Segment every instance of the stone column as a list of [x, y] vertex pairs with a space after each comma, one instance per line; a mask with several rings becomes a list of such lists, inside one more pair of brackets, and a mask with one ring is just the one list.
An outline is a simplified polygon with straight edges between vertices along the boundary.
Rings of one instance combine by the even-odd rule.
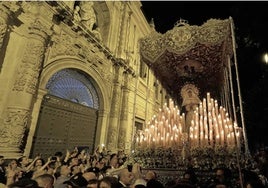
[[[27, 26], [23, 25], [22, 28], [18, 28], [18, 33], [23, 30], [25, 35], [23, 39], [19, 38], [21, 49], [16, 55], [15, 59], [7, 59], [10, 61], [17, 61], [16, 71], [14, 71], [13, 80], [14, 82], [10, 84], [11, 89], [7, 98], [6, 106], [3, 112], [3, 118], [1, 124], [3, 124], [4, 129], [0, 135], [0, 153], [6, 157], [11, 158], [22, 156], [26, 140], [25, 135], [27, 136], [31, 119], [31, 115], [33, 106], [37, 92], [38, 82], [44, 58], [45, 49], [47, 42], [47, 35], [41, 22], [37, 18], [34, 22]], [[11, 38], [20, 36], [13, 33], [13, 36], [11, 33]], [[11, 40], [16, 44], [16, 38]], [[7, 49], [8, 50], [12, 51], [12, 49]], [[11, 48], [13, 44], [10, 44]]]
[[34, 135], [35, 133], [36, 128], [39, 115], [39, 113], [43, 99], [44, 95], [48, 94], [47, 93], [47, 90], [41, 89], [39, 89], [38, 92], [36, 101], [33, 107], [33, 110], [31, 124], [28, 135], [27, 139], [27, 143], [25, 148], [24, 153], [25, 156], [29, 156], [30, 154], [31, 149]]
[[118, 134], [119, 134], [118, 131], [119, 115], [120, 111], [121, 95], [121, 85], [120, 81], [121, 73], [122, 71], [120, 66], [118, 65], [113, 65], [115, 66], [115, 70], [114, 77], [115, 75], [114, 84], [112, 98], [110, 114], [110, 120], [109, 124], [107, 142], [108, 150], [115, 151], [119, 148], [117, 148]]
[[119, 27], [120, 29], [118, 41], [117, 54], [118, 57], [124, 57], [125, 55], [126, 42], [127, 26], [128, 16], [127, 12], [128, 10], [127, 3], [129, 2], [122, 2], [121, 6], [122, 6], [120, 10], [121, 16], [121, 22]]
[[103, 144], [107, 145], [106, 140], [108, 133], [108, 120], [107, 122], [109, 112], [106, 110], [99, 110], [98, 113], [98, 120], [96, 134], [95, 144], [95, 148], [99, 145]]
[[[3, 109], [6, 101], [5, 97], [8, 95], [6, 94], [8, 83], [6, 78], [8, 74], [9, 73], [6, 73], [4, 66], [4, 61], [6, 49], [6, 41], [5, 43], [6, 39], [7, 41], [9, 28], [7, 22], [8, 24], [9, 17], [11, 13], [4, 5], [7, 2], [1, 2], [0, 5], [0, 94], [0, 119], [3, 112]], [[0, 127], [1, 129], [1, 124]]]
[[128, 73], [124, 73], [124, 84], [122, 88], [122, 99], [121, 110], [121, 114], [119, 128], [118, 146], [119, 150], [126, 149], [127, 143], [127, 132], [128, 126], [131, 124], [128, 122], [129, 104], [129, 75]]

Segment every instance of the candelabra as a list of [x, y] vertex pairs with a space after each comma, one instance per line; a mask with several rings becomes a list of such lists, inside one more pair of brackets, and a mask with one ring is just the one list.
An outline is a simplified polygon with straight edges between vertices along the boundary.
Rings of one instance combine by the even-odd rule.
[[237, 126], [237, 123], [232, 121], [225, 108], [219, 106], [217, 101], [210, 97], [210, 93], [207, 93], [207, 97], [203, 99], [197, 107], [193, 110], [191, 118], [190, 125], [186, 124], [185, 114], [180, 111], [177, 106], [174, 106], [174, 102], [170, 99], [168, 104], [164, 104], [163, 108], [159, 110], [158, 114], [153, 116], [151, 120], [146, 125], [145, 129], [137, 133], [135, 140], [135, 151], [132, 157], [146, 168], [159, 168], [184, 169], [190, 165], [197, 169], [209, 170], [222, 164], [226, 166], [233, 166], [237, 161], [237, 155], [241, 155], [241, 144], [242, 140], [241, 133], [241, 128]]

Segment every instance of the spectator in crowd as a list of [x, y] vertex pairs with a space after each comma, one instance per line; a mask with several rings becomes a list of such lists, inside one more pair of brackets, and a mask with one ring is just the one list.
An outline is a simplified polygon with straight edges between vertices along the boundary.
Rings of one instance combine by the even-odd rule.
[[213, 180], [209, 185], [208, 187], [211, 188], [218, 187], [222, 187], [231, 188], [231, 183], [232, 175], [230, 169], [229, 169], [225, 167], [219, 167], [215, 169], [215, 176]]
[[67, 165], [63, 165], [56, 170], [59, 172], [55, 172], [60, 174], [55, 176], [57, 177], [57, 178], [54, 184], [54, 188], [64, 188], [67, 186], [63, 183], [69, 180], [70, 178], [70, 174], [71, 172], [70, 167], [69, 169]]
[[122, 186], [120, 185], [117, 178], [112, 176], [107, 176], [103, 178], [104, 179], [99, 180], [98, 188], [118, 188]]
[[28, 178], [24, 178], [22, 179], [17, 181], [9, 185], [8, 184], [8, 188], [41, 188], [43, 187], [39, 187], [38, 183], [34, 180]]
[[6, 182], [6, 176], [5, 161], [4, 156], [0, 155], [0, 184], [4, 184], [5, 186]]
[[132, 172], [128, 172], [130, 171], [126, 168], [125, 168], [121, 170], [119, 174], [119, 186], [122, 187], [126, 187], [130, 186], [133, 182], [134, 178], [134, 176]]
[[82, 174], [77, 174], [79, 175], [74, 176], [67, 181], [63, 183], [66, 185], [68, 185], [68, 187], [86, 188], [88, 184], [88, 183], [87, 179], [84, 178]]
[[185, 171], [182, 178], [178, 180], [176, 188], [177, 187], [178, 188], [179, 187], [183, 187], [187, 188], [185, 187], [193, 188], [198, 187], [197, 183], [197, 181], [198, 183], [197, 178], [194, 171], [192, 170], [194, 169], [189, 169]]
[[266, 187], [262, 184], [261, 180], [256, 172], [249, 170], [247, 170], [243, 169], [242, 172], [243, 183], [245, 188], [264, 188]]
[[53, 188], [54, 182], [54, 177], [52, 175], [48, 174], [43, 174], [39, 176], [34, 179], [38, 184], [38, 186], [42, 187], [43, 188]]
[[160, 188], [164, 188], [163, 184], [159, 181], [157, 179], [157, 175], [155, 171], [149, 170], [145, 175], [145, 179], [147, 182], [147, 188], [152, 188], [156, 187]]
[[100, 182], [96, 179], [92, 179], [88, 181], [87, 188], [98, 188], [98, 182]]

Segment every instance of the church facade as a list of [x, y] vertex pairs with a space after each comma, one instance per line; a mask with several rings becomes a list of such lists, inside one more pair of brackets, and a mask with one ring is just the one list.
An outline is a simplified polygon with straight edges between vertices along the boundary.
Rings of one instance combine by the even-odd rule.
[[63, 151], [77, 147], [85, 147], [92, 150], [101, 144], [111, 151], [120, 150], [131, 151], [136, 131], [143, 128], [144, 124], [149, 120], [168, 99], [168, 94], [145, 64], [140, 61], [139, 39], [149, 35], [154, 28], [148, 23], [141, 10], [141, 3], [137, 1], [96, 1], [92, 2], [58, 1], [37, 1], [33, 2], [17, 1], [2, 1], [0, 5], [0, 26], [1, 30], [0, 43], [0, 135], [0, 154], [8, 158], [16, 158], [23, 155], [34, 156], [41, 153], [45, 156], [49, 156], [58, 151]]

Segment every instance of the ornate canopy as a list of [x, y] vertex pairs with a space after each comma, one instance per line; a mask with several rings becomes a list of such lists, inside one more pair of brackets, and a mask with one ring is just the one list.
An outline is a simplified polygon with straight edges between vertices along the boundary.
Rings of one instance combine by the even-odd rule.
[[231, 29], [231, 23], [229, 19], [224, 20], [210, 19], [201, 26], [191, 26], [182, 20], [175, 24], [174, 28], [163, 34], [154, 31], [148, 36], [142, 39], [140, 47], [142, 61], [148, 65], [162, 84], [173, 98], [179, 100], [180, 90], [187, 82], [195, 85], [200, 89], [200, 95], [204, 95], [206, 92], [210, 92], [217, 96], [218, 96], [224, 83], [224, 71], [228, 66], [228, 59], [233, 56], [233, 49]]

